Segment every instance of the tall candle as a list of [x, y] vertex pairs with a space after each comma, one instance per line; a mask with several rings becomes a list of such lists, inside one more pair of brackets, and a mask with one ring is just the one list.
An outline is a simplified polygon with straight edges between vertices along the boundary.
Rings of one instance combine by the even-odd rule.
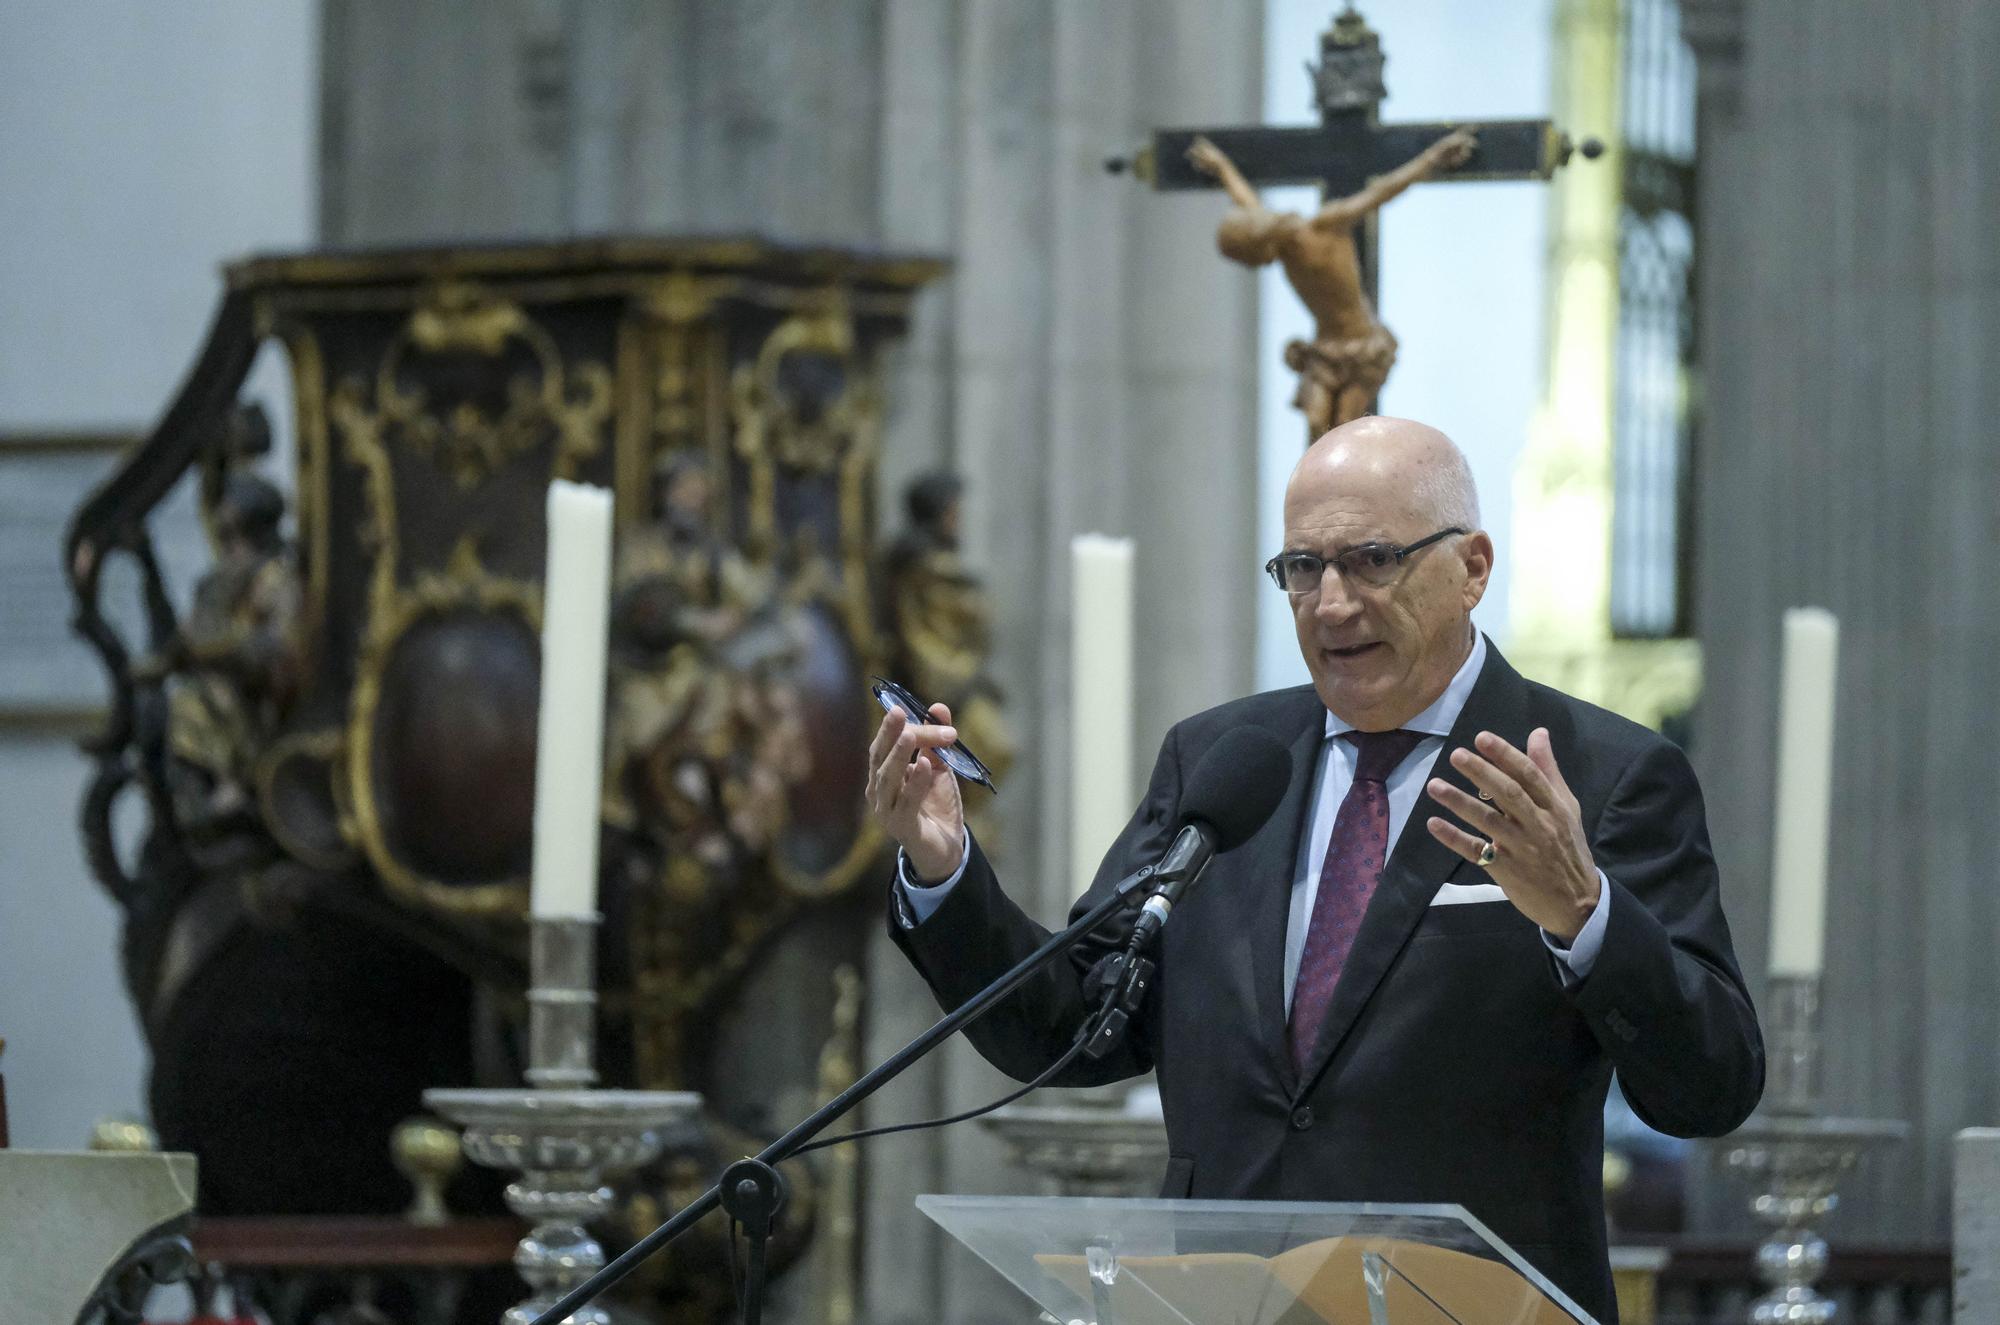
[[1772, 976], [1817, 977], [1823, 968], [1826, 888], [1838, 630], [1836, 617], [1821, 607], [1789, 609], [1784, 616], [1773, 863], [1773, 897], [1769, 971]]
[[596, 904], [613, 499], [607, 490], [557, 479], [547, 490], [548, 547], [544, 591], [541, 683], [533, 829], [531, 912], [538, 917], [574, 917], [595, 914]]
[[1101, 858], [1133, 811], [1131, 764], [1133, 693], [1133, 545], [1131, 540], [1086, 533], [1072, 538], [1071, 805], [1071, 888], [1077, 894], [1088, 888]]

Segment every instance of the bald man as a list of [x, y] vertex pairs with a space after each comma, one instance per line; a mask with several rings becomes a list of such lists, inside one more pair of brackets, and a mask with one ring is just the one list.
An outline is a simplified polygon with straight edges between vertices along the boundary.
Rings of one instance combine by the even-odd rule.
[[[1330, 431], [1308, 450], [1286, 488], [1284, 549], [1265, 568], [1289, 601], [1312, 685], [1239, 699], [1181, 721], [1166, 735], [1145, 798], [1105, 858], [1079, 912], [1164, 849], [1178, 826], [1182, 780], [1224, 731], [1259, 726], [1290, 750], [1290, 778], [1277, 810], [1251, 840], [1218, 856], [1164, 931], [1155, 986], [1121, 1053], [1070, 1072], [1065, 1084], [1092, 1084], [1157, 1069], [1171, 1151], [1165, 1197], [1461, 1204], [1599, 1320], [1615, 1320], [1601, 1189], [1602, 1107], [1613, 1070], [1639, 1116], [1673, 1136], [1721, 1135], [1747, 1117], [1762, 1093], [1764, 1050], [1723, 917], [1699, 789], [1682, 751], [1650, 730], [1519, 676], [1470, 622], [1495, 560], [1465, 457], [1443, 433], [1407, 420], [1369, 416]], [[889, 918], [893, 935], [947, 1008], [963, 1002], [1047, 935], [1007, 897], [964, 823], [955, 782], [930, 750], [955, 738], [949, 726], [912, 726], [889, 714], [871, 746], [870, 811], [902, 848]], [[1002, 1004], [970, 1033], [983, 1055], [1017, 1079], [1033, 1078], [1065, 1051], [1086, 1012], [1081, 979], [1124, 935], [1109, 933]]]

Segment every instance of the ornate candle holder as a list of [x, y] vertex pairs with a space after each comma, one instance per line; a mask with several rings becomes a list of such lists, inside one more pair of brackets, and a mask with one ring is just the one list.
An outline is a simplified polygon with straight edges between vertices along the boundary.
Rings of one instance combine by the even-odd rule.
[[[532, 1226], [515, 1251], [514, 1262], [532, 1295], [503, 1315], [503, 1325], [526, 1325], [605, 1263], [604, 1251], [583, 1225], [608, 1211], [613, 1194], [604, 1176], [643, 1165], [659, 1155], [679, 1128], [691, 1126], [702, 1100], [695, 1093], [595, 1090], [595, 938], [599, 917], [532, 917], [528, 1089], [431, 1089], [422, 1097], [429, 1108], [463, 1127], [464, 1150], [475, 1162], [520, 1173], [505, 1193], [509, 1207]], [[608, 1325], [608, 1314], [588, 1306], [565, 1318], [574, 1325]]]
[[1819, 986], [1818, 977], [1773, 977], [1767, 1009], [1767, 1089], [1761, 1109], [1729, 1138], [1722, 1155], [1728, 1167], [1754, 1176], [1752, 1211], [1773, 1230], [1757, 1252], [1758, 1271], [1771, 1290], [1751, 1306], [1752, 1325], [1828, 1325], [1835, 1317], [1836, 1305], [1813, 1288], [1827, 1265], [1827, 1244], [1814, 1229], [1838, 1204], [1837, 1182], [1869, 1149], [1907, 1138], [1908, 1124], [1898, 1121], [1845, 1119], [1821, 1117], [1820, 1073]]

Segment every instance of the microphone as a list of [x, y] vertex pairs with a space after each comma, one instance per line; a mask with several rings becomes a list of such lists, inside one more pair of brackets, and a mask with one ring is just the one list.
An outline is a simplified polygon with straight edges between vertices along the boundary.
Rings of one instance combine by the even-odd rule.
[[1215, 854], [1244, 843], [1267, 821], [1284, 795], [1291, 772], [1288, 751], [1263, 729], [1245, 727], [1229, 730], [1201, 757], [1188, 779], [1179, 804], [1182, 826], [1157, 864], [1141, 871], [1140, 877], [1156, 888], [1143, 904], [1124, 951], [1105, 958], [1091, 973], [1085, 994], [1097, 1009], [1078, 1032], [1087, 1054], [1102, 1059], [1116, 1048], [1147, 996], [1156, 964], [1145, 954], [1185, 891], [1196, 883]]
[[1167, 921], [1175, 904], [1198, 880], [1215, 854], [1238, 846], [1261, 828], [1283, 797], [1291, 774], [1289, 753], [1279, 741], [1261, 728], [1245, 727], [1229, 730], [1206, 751], [1190, 774], [1180, 801], [1182, 826], [1153, 871], [1152, 882], [1158, 885], [1141, 909], [1128, 951], [1141, 952]]

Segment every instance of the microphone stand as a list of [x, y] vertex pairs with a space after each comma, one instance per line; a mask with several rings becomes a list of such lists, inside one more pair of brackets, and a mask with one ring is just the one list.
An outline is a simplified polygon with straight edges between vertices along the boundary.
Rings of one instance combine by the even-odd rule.
[[749, 1159], [731, 1164], [717, 1183], [534, 1319], [530, 1325], [556, 1325], [623, 1278], [719, 1206], [743, 1223], [750, 1246], [742, 1325], [760, 1325], [765, 1242], [783, 1197], [782, 1180], [774, 1167], [962, 1028], [977, 1019], [1128, 903], [1133, 894], [1154, 883], [1155, 867], [1147, 865], [1125, 879], [1087, 913], [1050, 938], [1026, 958]]

